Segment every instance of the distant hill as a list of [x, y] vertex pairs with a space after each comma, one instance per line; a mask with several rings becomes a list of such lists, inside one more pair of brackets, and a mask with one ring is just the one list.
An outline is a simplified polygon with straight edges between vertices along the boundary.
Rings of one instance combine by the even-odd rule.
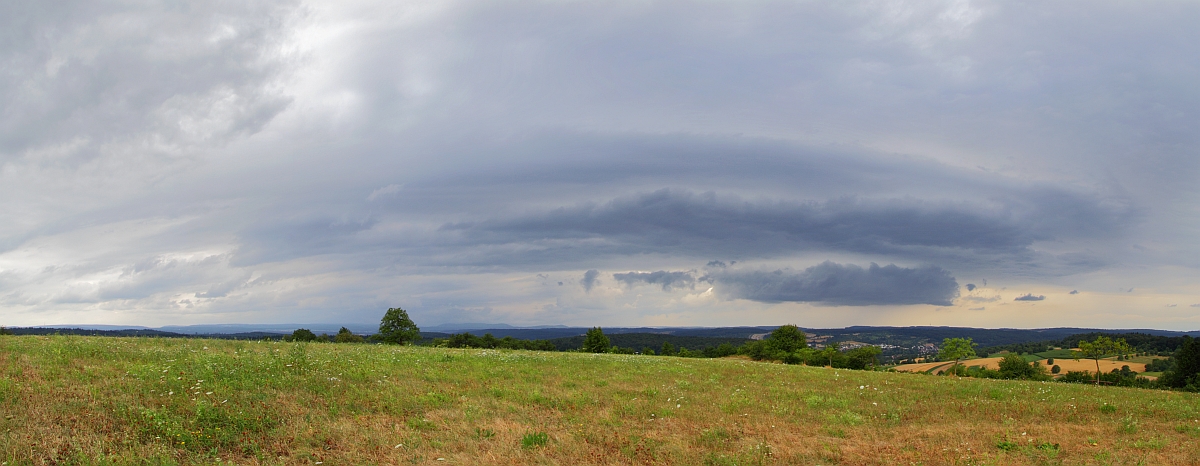
[[[907, 349], [928, 343], [940, 344], [943, 339], [959, 337], [972, 338], [981, 348], [1064, 339], [1071, 336], [1098, 332], [1111, 333], [1138, 333], [1157, 336], [1175, 337], [1188, 335], [1200, 337], [1200, 330], [1187, 332], [1147, 329], [1100, 329], [1078, 328], [1012, 329], [987, 329], [981, 328], [920, 326], [910, 327], [872, 326], [853, 326], [844, 328], [803, 328], [806, 332], [815, 336], [812, 340], [824, 344], [850, 341], [878, 345], [892, 345]], [[232, 338], [237, 339], [276, 337], [291, 334], [295, 329], [306, 328], [317, 334], [335, 334], [343, 325], [358, 334], [367, 335], [377, 332], [376, 324], [214, 324], [158, 327], [98, 325], [23, 327], [10, 328], [15, 334], [51, 334], [55, 333], [89, 335]], [[612, 338], [624, 334], [635, 334], [639, 336], [612, 342], [623, 347], [660, 346], [662, 341], [671, 341], [673, 345], [682, 346], [677, 341], [665, 338], [652, 338], [647, 335], [726, 339], [732, 343], [774, 330], [777, 326], [743, 326], [739, 327], [603, 327], [604, 333]], [[556, 340], [582, 336], [590, 328], [555, 325], [532, 327], [519, 327], [506, 324], [474, 323], [436, 325], [422, 328], [423, 339], [446, 338], [452, 334], [467, 332], [480, 336], [489, 333], [498, 338], [509, 337], [532, 340]], [[704, 340], [690, 340], [682, 347], [709, 346]], [[576, 343], [563, 341], [562, 345], [572, 345]]]

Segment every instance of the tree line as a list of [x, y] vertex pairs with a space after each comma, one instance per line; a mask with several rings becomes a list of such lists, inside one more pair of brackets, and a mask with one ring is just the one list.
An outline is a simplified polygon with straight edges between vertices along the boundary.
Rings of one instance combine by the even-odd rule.
[[882, 351], [878, 346], [863, 346], [842, 351], [836, 346], [828, 346], [819, 350], [809, 347], [804, 332], [794, 325], [789, 324], [779, 327], [762, 340], [751, 342], [739, 348], [739, 353], [759, 361], [778, 361], [787, 364], [797, 364], [863, 370], [876, 368], [879, 364], [878, 357]]
[[355, 334], [345, 327], [341, 327], [338, 333], [332, 336], [325, 334], [317, 335], [309, 329], [301, 328], [296, 330], [291, 334], [283, 337], [283, 341], [298, 342], [363, 343], [368, 342], [391, 344], [405, 344], [413, 342], [420, 338], [420, 330], [408, 315], [406, 311], [400, 308], [389, 308], [381, 319], [378, 333], [365, 337]]
[[1057, 340], [1047, 340], [1035, 342], [1009, 344], [986, 347], [979, 351], [981, 357], [1003, 352], [1010, 352], [1022, 354], [1032, 354], [1048, 351], [1054, 348], [1074, 348], [1082, 341], [1092, 341], [1101, 336], [1123, 339], [1139, 353], [1147, 353], [1164, 356], [1172, 354], [1179, 349], [1190, 336], [1165, 336], [1134, 332], [1126, 333], [1098, 332], [1071, 335]]

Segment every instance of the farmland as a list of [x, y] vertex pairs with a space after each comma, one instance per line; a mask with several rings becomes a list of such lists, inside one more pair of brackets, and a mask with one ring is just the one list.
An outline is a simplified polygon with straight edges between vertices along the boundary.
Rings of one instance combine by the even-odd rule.
[[[907, 372], [935, 373], [949, 369], [955, 361], [922, 363], [900, 365], [894, 368], [898, 371]], [[1065, 359], [1054, 359], [1054, 365], [1059, 365], [1063, 373], [1070, 371], [1089, 371], [1095, 373], [1097, 362], [1090, 359], [1081, 359], [1077, 361], [1070, 358]], [[1145, 372], [1145, 362], [1122, 361], [1111, 358], [1099, 360], [1100, 370], [1106, 373], [1127, 366], [1134, 372]], [[999, 368], [1000, 357], [972, 359], [960, 361], [959, 364], [967, 367], [978, 366], [983, 368], [995, 370]], [[1045, 358], [1037, 357], [1027, 359], [1031, 362], [1037, 362], [1047, 367], [1050, 366]]]
[[208, 464], [225, 461], [241, 464], [643, 464], [865, 464], [888, 463], [961, 464], [1038, 464], [1047, 462], [1122, 464], [1200, 464], [1200, 396], [1188, 393], [1068, 384], [972, 379], [759, 363], [737, 358], [711, 359], [347, 344], [319, 344], [248, 341], [58, 336], [0, 337], [0, 429], [0, 454], [8, 464]]

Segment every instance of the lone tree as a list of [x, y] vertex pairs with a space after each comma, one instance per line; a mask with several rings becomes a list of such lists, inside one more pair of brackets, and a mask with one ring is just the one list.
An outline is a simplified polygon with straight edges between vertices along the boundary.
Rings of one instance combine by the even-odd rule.
[[594, 327], [587, 331], [582, 348], [584, 352], [597, 353], [604, 353], [608, 351], [610, 347], [610, 341], [608, 337], [604, 335], [600, 327]]
[[962, 359], [975, 358], [977, 355], [974, 349], [976, 345], [971, 338], [945, 338], [939, 351], [938, 358], [942, 360], [948, 360], [953, 359], [955, 362], [950, 371], [954, 374], [958, 374], [957, 369], [959, 363]]
[[405, 344], [414, 341], [420, 337], [420, 331], [416, 324], [411, 320], [406, 311], [400, 308], [389, 308], [381, 320], [379, 328], [379, 333], [377, 337], [380, 341], [391, 344]]
[[1080, 358], [1093, 359], [1096, 365], [1096, 373], [1095, 384], [1099, 386], [1101, 373], [1099, 363], [1099, 359], [1109, 356], [1121, 356], [1134, 352], [1133, 348], [1122, 338], [1114, 340], [1104, 335], [1100, 335], [1094, 340], [1090, 342], [1086, 341], [1080, 341], [1078, 345], [1080, 350], [1073, 353], [1074, 359], [1078, 361]]
[[801, 349], [807, 347], [806, 338], [804, 332], [795, 325], [788, 324], [777, 328], [770, 335], [766, 343], [771, 353], [791, 353]]

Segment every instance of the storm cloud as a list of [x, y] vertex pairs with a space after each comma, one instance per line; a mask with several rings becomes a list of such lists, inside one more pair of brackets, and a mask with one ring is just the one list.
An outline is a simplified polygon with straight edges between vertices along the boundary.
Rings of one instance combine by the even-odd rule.
[[1031, 293], [1023, 295], [1014, 298], [1015, 301], [1041, 301], [1047, 298], [1043, 295], [1034, 295]]
[[[1184, 2], [1093, 2], [1081, 16], [1078, 5], [954, 0], [879, 2], [615, 2], [295, 0], [143, 3], [69, 2], [0, 4], [0, 212], [0, 308], [9, 326], [48, 323], [158, 324], [305, 321], [373, 322], [381, 309], [402, 306], [422, 325], [450, 320], [583, 325], [772, 325], [798, 318], [815, 325], [901, 324], [1068, 325], [1102, 314], [1096, 325], [1196, 327], [1200, 316], [1166, 303], [1196, 303], [1200, 264], [1195, 199], [1200, 198], [1200, 95], [1193, 90], [1200, 74], [1200, 4]], [[1002, 289], [1077, 297], [1045, 301], [1017, 316], [966, 310], [998, 299]], [[957, 300], [954, 276], [977, 277]], [[831, 313], [811, 305], [877, 306]]]
[[756, 270], [722, 270], [709, 273], [718, 294], [731, 299], [744, 299], [771, 303], [786, 302], [805, 302], [829, 305], [845, 305], [852, 306], [929, 304], [948, 307], [959, 294], [957, 281], [949, 272], [935, 266], [905, 268], [894, 265], [880, 266], [873, 263], [866, 268], [851, 264], [839, 264], [828, 261], [801, 271], [782, 269], [772, 271]]
[[718, 254], [763, 257], [784, 253], [813, 250], [835, 250], [917, 257], [931, 254], [1020, 256], [1027, 253], [1037, 234], [1023, 229], [1013, 219], [975, 212], [962, 206], [906, 200], [869, 201], [850, 198], [822, 202], [746, 201], [737, 197], [680, 190], [663, 189], [654, 192], [618, 198], [604, 203], [564, 207], [536, 215], [443, 225], [442, 232], [461, 235], [464, 244], [502, 244], [558, 241], [564, 247], [599, 254], [636, 254], [656, 251], [697, 256]]

